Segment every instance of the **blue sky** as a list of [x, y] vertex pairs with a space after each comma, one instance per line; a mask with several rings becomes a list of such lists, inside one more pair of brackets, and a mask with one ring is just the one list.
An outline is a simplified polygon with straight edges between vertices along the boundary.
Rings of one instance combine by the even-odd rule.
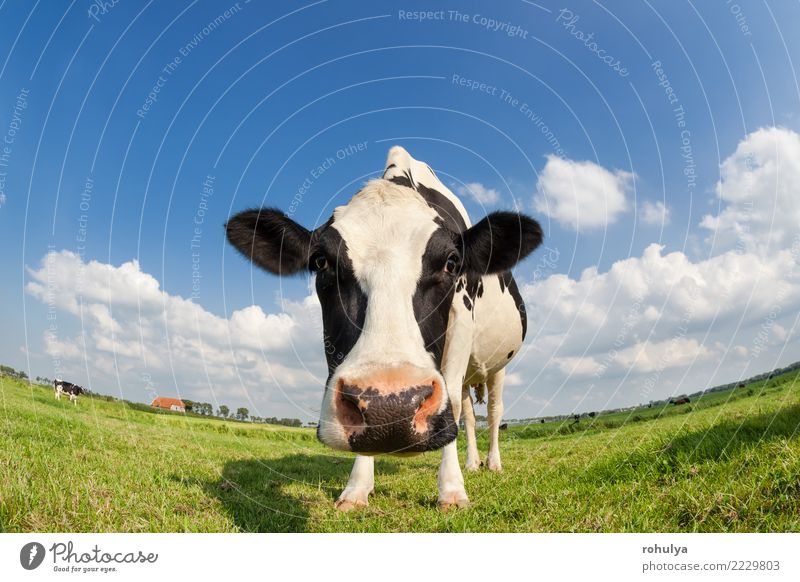
[[[104, 392], [144, 401], [156, 392], [249, 407], [262, 416], [315, 416], [324, 376], [318, 316], [306, 277], [280, 281], [253, 270], [225, 244], [222, 226], [231, 212], [260, 204], [294, 210], [293, 218], [310, 227], [321, 223], [366, 180], [381, 172], [388, 147], [399, 143], [430, 164], [463, 199], [474, 220], [490, 209], [520, 207], [545, 225], [547, 248], [520, 265], [516, 272], [529, 304], [531, 333], [526, 350], [514, 363], [506, 410], [509, 417], [605, 408], [691, 391], [800, 359], [796, 341], [797, 257], [790, 234], [778, 228], [797, 217], [798, 115], [799, 7], [790, 3], [590, 2], [550, 3], [408, 2], [119, 2], [102, 10], [91, 1], [59, 3], [3, 2], [0, 6], [0, 133], [9, 138], [0, 211], [3, 283], [1, 361], [39, 375], [61, 374]], [[48, 307], [47, 282], [56, 290]]]

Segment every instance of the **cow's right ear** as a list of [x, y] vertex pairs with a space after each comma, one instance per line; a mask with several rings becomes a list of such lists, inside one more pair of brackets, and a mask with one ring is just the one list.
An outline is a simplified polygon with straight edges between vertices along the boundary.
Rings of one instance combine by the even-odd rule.
[[278, 210], [265, 208], [244, 211], [232, 217], [225, 226], [228, 240], [241, 253], [255, 264], [271, 273], [278, 275], [290, 275], [298, 273], [307, 268], [312, 233]]

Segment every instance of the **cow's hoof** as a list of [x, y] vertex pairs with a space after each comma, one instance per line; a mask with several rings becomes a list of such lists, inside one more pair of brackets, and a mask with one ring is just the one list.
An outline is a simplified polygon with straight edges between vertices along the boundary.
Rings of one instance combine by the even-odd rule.
[[489, 470], [493, 472], [500, 473], [502, 472], [502, 466], [500, 462], [498, 461], [494, 462], [490, 460], [487, 464]]
[[357, 508], [363, 508], [368, 506], [368, 498], [370, 492], [357, 489], [345, 489], [341, 494], [335, 503], [335, 508], [340, 511], [347, 512]]
[[481, 462], [479, 461], [467, 461], [465, 465], [465, 470], [467, 471], [474, 472], [479, 470], [481, 466]]
[[364, 508], [368, 506], [368, 502], [364, 500], [338, 499], [335, 503], [335, 508], [342, 512], [348, 512], [358, 508]]
[[465, 493], [461, 492], [454, 492], [449, 494], [445, 494], [439, 497], [438, 502], [438, 506], [440, 510], [445, 511], [455, 508], [465, 508], [469, 507], [469, 500]]

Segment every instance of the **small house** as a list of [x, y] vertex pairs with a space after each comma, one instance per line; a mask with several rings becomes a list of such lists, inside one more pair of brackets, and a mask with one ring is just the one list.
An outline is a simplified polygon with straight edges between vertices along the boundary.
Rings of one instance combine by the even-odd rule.
[[185, 412], [186, 408], [185, 404], [182, 400], [168, 397], [156, 397], [151, 404], [152, 407], [157, 408], [180, 412]]

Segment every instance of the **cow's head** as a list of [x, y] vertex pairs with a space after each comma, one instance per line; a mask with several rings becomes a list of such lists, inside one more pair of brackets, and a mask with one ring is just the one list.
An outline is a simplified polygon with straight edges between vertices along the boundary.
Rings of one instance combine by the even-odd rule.
[[254, 209], [235, 215], [226, 225], [228, 241], [255, 264], [275, 275], [291, 275], [310, 270], [316, 277], [316, 288], [322, 308], [325, 351], [329, 370], [318, 428], [318, 439], [333, 448], [363, 453], [412, 453], [441, 448], [456, 437], [457, 430], [441, 370], [446, 338], [457, 278], [470, 274], [491, 274], [508, 270], [540, 244], [542, 233], [538, 224], [527, 216], [506, 212], [493, 213], [463, 232], [453, 231], [415, 189], [385, 180], [373, 180], [346, 205], [336, 209], [329, 221], [311, 232], [276, 209]]

